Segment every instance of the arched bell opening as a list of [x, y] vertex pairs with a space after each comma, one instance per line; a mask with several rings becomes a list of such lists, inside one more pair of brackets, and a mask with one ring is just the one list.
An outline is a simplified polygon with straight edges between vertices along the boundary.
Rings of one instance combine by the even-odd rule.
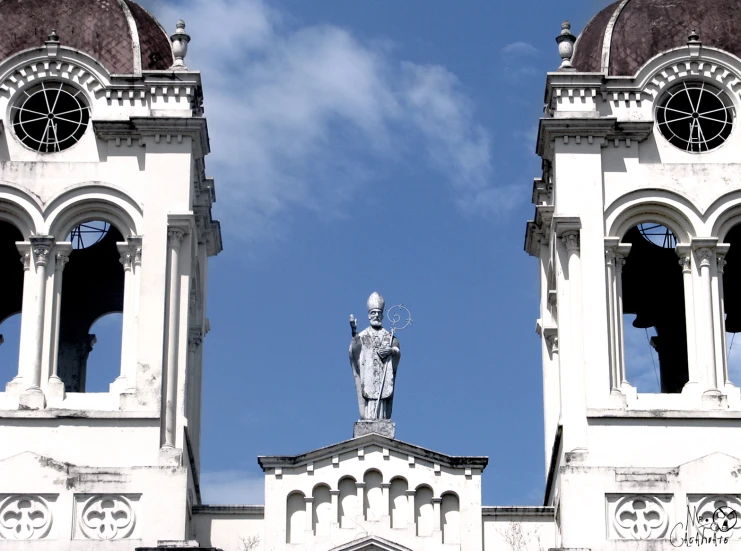
[[23, 294], [24, 271], [20, 255], [16, 246], [16, 242], [23, 241], [22, 233], [14, 225], [4, 221], [0, 221], [0, 271], [3, 288], [0, 294], [0, 391], [4, 391], [6, 383], [18, 375], [18, 368], [20, 344], [20, 324]]
[[627, 231], [621, 242], [631, 244], [631, 250], [622, 269], [622, 295], [626, 378], [640, 393], [680, 393], [689, 379], [687, 337], [683, 275], [675, 248], [677, 243], [674, 233], [667, 227], [654, 223], [641, 223]]
[[741, 334], [741, 292], [737, 283], [741, 274], [741, 224], [733, 226], [722, 241], [730, 245], [725, 258], [726, 263], [723, 269], [722, 279], [723, 283], [723, 318], [725, 322], [728, 379], [736, 386], [741, 386]]
[[[78, 224], [66, 239], [72, 243], [72, 250], [62, 278], [61, 307], [59, 325], [58, 376], [64, 383], [66, 392], [108, 391], [107, 384], [112, 382], [120, 372], [121, 358], [121, 323], [108, 314], [122, 314], [124, 294], [124, 273], [116, 243], [124, 240], [121, 231], [105, 221], [98, 220]], [[94, 366], [104, 372], [88, 377], [89, 369]]]

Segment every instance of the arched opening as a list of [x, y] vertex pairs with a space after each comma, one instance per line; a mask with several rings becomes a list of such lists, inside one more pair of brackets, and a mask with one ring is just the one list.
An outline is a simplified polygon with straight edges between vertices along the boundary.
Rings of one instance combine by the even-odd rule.
[[[63, 270], [59, 327], [59, 341], [57, 374], [64, 383], [66, 392], [108, 391], [108, 386], [120, 372], [121, 352], [121, 328], [120, 315], [123, 310], [124, 284], [124, 273], [116, 243], [124, 240], [118, 229], [106, 222], [97, 220], [84, 223], [75, 227], [67, 238], [73, 244], [69, 259]], [[94, 375], [89, 371], [94, 365], [101, 370]]]
[[364, 498], [364, 502], [363, 506], [365, 519], [368, 521], [374, 521], [379, 520], [383, 513], [383, 498], [381, 485], [383, 480], [381, 473], [376, 470], [370, 470], [364, 474], [365, 487]]
[[13, 225], [4, 221], [0, 221], [0, 274], [2, 274], [2, 291], [0, 297], [0, 391], [5, 391], [5, 384], [15, 377], [18, 373], [18, 366], [20, 343], [20, 324], [23, 294], [24, 271], [20, 255], [16, 246], [16, 242], [23, 241], [22, 233]]
[[304, 494], [300, 492], [293, 492], [287, 497], [286, 520], [286, 543], [303, 543], [304, 539], [304, 533], [306, 526], [306, 507]]
[[729, 379], [735, 386], [741, 386], [741, 337], [737, 334], [741, 332], [741, 294], [737, 283], [741, 274], [741, 224], [733, 227], [722, 241], [730, 245], [728, 252], [725, 258], [726, 264], [723, 269], [723, 302], [726, 338], [726, 345], [728, 372]]
[[407, 492], [408, 490], [408, 483], [405, 478], [397, 477], [391, 480], [390, 489], [391, 522], [392, 528], [405, 528], [409, 517], [409, 509]]
[[459, 499], [457, 495], [451, 492], [443, 494], [441, 502], [441, 523], [443, 534], [443, 544], [456, 544], [460, 543], [460, 521], [459, 523], [460, 512]]
[[414, 501], [415, 512], [416, 532], [417, 536], [432, 536], [434, 529], [434, 510], [432, 501], [433, 497], [433, 492], [431, 488], [427, 486], [421, 486], [416, 489]]
[[325, 537], [330, 535], [331, 511], [331, 499], [330, 490], [327, 485], [322, 484], [314, 488], [312, 495], [313, 499], [312, 508], [312, 527], [315, 536]]
[[357, 487], [355, 479], [351, 477], [345, 477], [340, 480], [338, 485], [339, 495], [339, 520], [341, 528], [351, 528], [356, 525], [354, 517], [359, 514], [358, 508]]
[[622, 294], [626, 376], [628, 380], [639, 392], [664, 393], [679, 393], [689, 380], [687, 342], [683, 275], [675, 249], [676, 238], [670, 229], [655, 223], [641, 223], [627, 231], [622, 241], [632, 245], [622, 272]]
[[86, 378], [84, 388], [85, 392], [108, 392], [110, 383], [120, 374], [121, 341], [123, 317], [122, 313], [115, 312], [103, 315], [95, 321], [89, 330], [89, 334], [94, 336], [95, 340], [94, 347], [87, 359]]

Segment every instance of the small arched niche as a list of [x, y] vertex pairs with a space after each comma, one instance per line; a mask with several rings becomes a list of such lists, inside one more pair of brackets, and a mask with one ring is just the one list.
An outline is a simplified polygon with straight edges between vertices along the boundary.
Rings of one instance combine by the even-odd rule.
[[406, 528], [409, 516], [409, 499], [407, 495], [408, 487], [408, 481], [402, 477], [396, 477], [391, 480], [389, 493], [391, 517], [391, 522], [392, 528]]
[[[66, 392], [84, 392], [92, 390], [88, 384], [88, 369], [94, 365], [97, 373], [89, 380], [94, 383], [94, 390], [108, 392], [107, 386], [120, 374], [121, 356], [121, 328], [120, 315], [123, 311], [124, 289], [124, 272], [116, 243], [124, 240], [120, 230], [104, 220], [93, 220], [76, 225], [66, 239], [72, 243], [72, 250], [63, 271], [57, 364], [57, 374], [64, 383]], [[100, 330], [98, 334], [93, 332], [93, 325]]]
[[368, 470], [364, 476], [365, 489], [364, 496], [364, 502], [363, 506], [364, 516], [367, 521], [379, 521], [383, 513], [384, 506], [383, 499], [383, 495], [381, 486], [383, 479], [382, 474], [376, 470]]
[[23, 295], [24, 271], [20, 254], [15, 243], [24, 240], [21, 231], [12, 224], [8, 222], [0, 220], [0, 271], [3, 287], [0, 296], [0, 341], [0, 392], [5, 391], [5, 384], [18, 375], [18, 365], [20, 345], [20, 325]]
[[441, 523], [443, 535], [443, 544], [460, 544], [460, 505], [458, 496], [454, 492], [449, 492], [442, 495], [441, 506]]
[[306, 527], [306, 501], [303, 492], [293, 492], [287, 496], [286, 511], [286, 542], [293, 544], [304, 542], [304, 534]]
[[315, 536], [322, 537], [330, 536], [330, 525], [332, 521], [331, 516], [332, 509], [331, 504], [331, 498], [329, 486], [321, 484], [315, 487], [312, 493], [313, 500], [312, 507], [312, 527]]
[[640, 393], [680, 393], [689, 379], [687, 336], [683, 275], [676, 249], [677, 240], [672, 230], [658, 223], [644, 222], [629, 229], [621, 241], [632, 245], [622, 270], [622, 303], [626, 378]]
[[338, 482], [339, 498], [339, 520], [341, 528], [351, 528], [356, 526], [355, 517], [360, 514], [358, 504], [356, 480], [352, 477], [344, 477]]
[[416, 536], [432, 536], [434, 529], [434, 510], [432, 501], [433, 497], [433, 490], [428, 486], [421, 486], [416, 489], [414, 500], [416, 531]]

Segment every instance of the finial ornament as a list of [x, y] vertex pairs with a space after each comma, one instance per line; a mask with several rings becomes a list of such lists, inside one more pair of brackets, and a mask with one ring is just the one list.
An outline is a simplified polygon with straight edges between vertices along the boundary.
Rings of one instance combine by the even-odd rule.
[[59, 37], [56, 32], [55, 29], [52, 29], [51, 33], [48, 35], [47, 40], [51, 42], [59, 42]]
[[177, 30], [171, 35], [172, 47], [174, 62], [171, 69], [178, 70], [186, 70], [188, 69], [184, 62], [184, 58], [186, 57], [189, 43], [191, 38], [185, 31], [185, 22], [181, 19], [176, 23]]
[[701, 42], [700, 41], [700, 37], [698, 33], [697, 33], [695, 29], [693, 29], [688, 37], [688, 44], [697, 43]]
[[576, 38], [571, 32], [571, 27], [570, 22], [567, 20], [562, 23], [562, 29], [560, 35], [556, 37], [562, 62], [558, 70], [574, 70], [571, 61], [574, 51], [574, 45]]

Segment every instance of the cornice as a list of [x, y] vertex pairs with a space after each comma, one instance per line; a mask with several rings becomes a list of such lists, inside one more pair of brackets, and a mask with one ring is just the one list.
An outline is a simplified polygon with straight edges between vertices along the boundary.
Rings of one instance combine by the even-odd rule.
[[336, 455], [356, 450], [360, 448], [375, 445], [418, 458], [433, 462], [449, 468], [477, 468], [483, 471], [488, 463], [488, 456], [451, 456], [397, 440], [387, 438], [377, 434], [369, 434], [364, 436], [348, 440], [303, 454], [292, 456], [258, 456], [258, 463], [265, 471], [270, 468], [281, 467], [295, 467], [300, 466], [323, 459], [331, 458]]
[[169, 142], [174, 138], [180, 142], [184, 136], [192, 138], [194, 158], [201, 158], [208, 154], [210, 150], [207, 123], [205, 118], [199, 117], [133, 117], [125, 120], [93, 120], [92, 124], [97, 138], [105, 140], [140, 140], [144, 137], [153, 137], [155, 142], [163, 140]]
[[566, 144], [572, 137], [578, 145], [584, 139], [591, 145], [597, 139], [603, 145], [610, 141], [624, 141], [628, 147], [633, 142], [642, 142], [650, 136], [653, 130], [654, 121], [618, 121], [616, 117], [568, 116], [570, 117], [557, 117], [541, 118], [539, 128], [537, 140], [537, 154], [548, 160], [552, 160], [554, 152], [554, 141], [558, 138], [563, 138]]

